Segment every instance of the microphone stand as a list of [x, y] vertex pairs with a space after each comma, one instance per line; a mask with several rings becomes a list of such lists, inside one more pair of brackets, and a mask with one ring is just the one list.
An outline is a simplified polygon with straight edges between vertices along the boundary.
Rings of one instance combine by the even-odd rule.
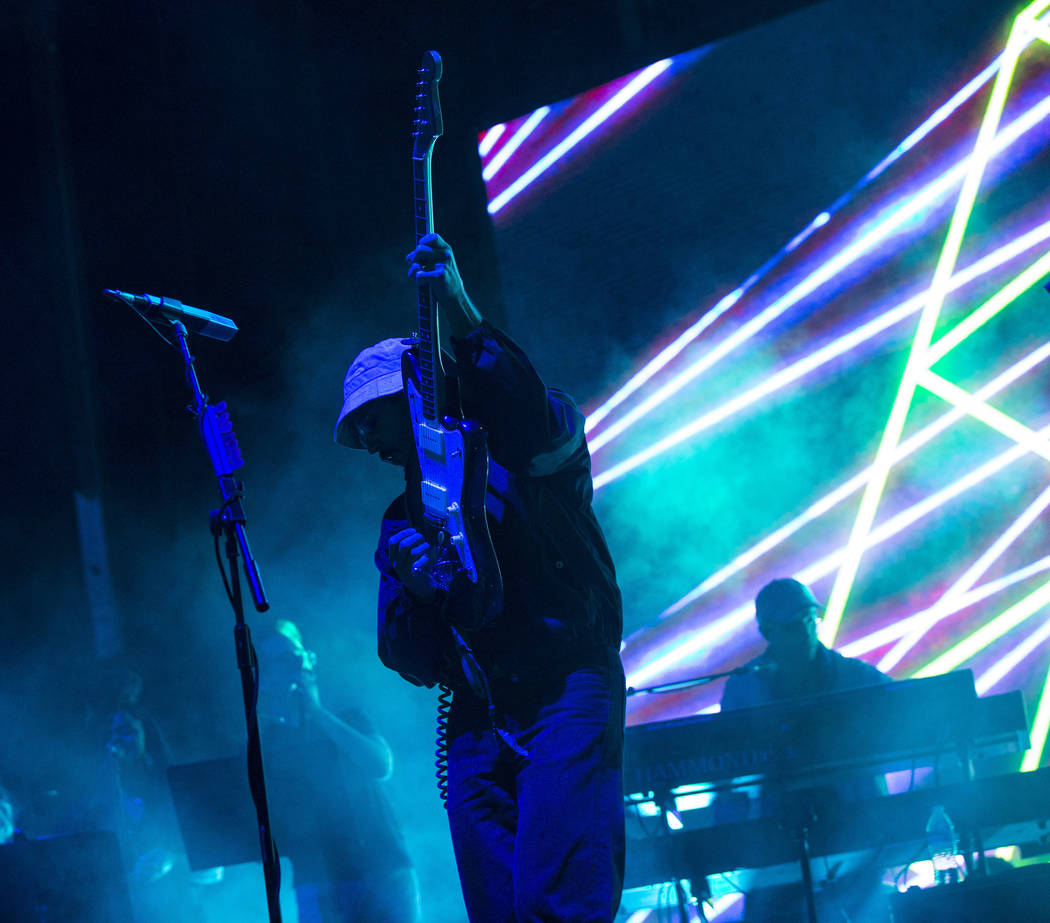
[[171, 323], [184, 361], [186, 379], [194, 395], [194, 405], [191, 409], [197, 418], [201, 437], [210, 456], [223, 500], [222, 507], [210, 512], [210, 528], [218, 543], [219, 535], [224, 535], [229, 574], [228, 594], [235, 616], [234, 638], [237, 664], [239, 668], [247, 731], [247, 757], [249, 784], [256, 811], [270, 923], [282, 923], [279, 901], [280, 881], [279, 857], [271, 830], [256, 709], [258, 688], [256, 656], [245, 619], [237, 557], [243, 558], [243, 567], [256, 610], [263, 613], [270, 607], [259, 571], [252, 555], [245, 529], [246, 520], [242, 504], [243, 484], [231, 473], [244, 464], [224, 402], [211, 406], [201, 388], [195, 369], [195, 360], [189, 350], [187, 329], [181, 321], [174, 319]]
[[767, 664], [759, 663], [746, 665], [730, 670], [643, 688], [627, 687], [626, 696], [632, 696], [638, 694], [659, 694], [675, 692], [702, 685], [727, 677], [766, 670], [776, 669], [775, 663], [771, 662]]

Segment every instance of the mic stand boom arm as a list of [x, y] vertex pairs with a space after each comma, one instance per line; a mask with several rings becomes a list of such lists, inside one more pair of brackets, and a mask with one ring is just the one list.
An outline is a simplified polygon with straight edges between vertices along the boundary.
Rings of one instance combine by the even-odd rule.
[[244, 464], [224, 402], [212, 406], [201, 389], [188, 343], [187, 329], [180, 320], [173, 320], [172, 325], [185, 365], [186, 379], [195, 397], [193, 411], [197, 419], [202, 440], [211, 458], [223, 504], [209, 515], [213, 536], [225, 535], [229, 575], [228, 593], [235, 616], [234, 636], [237, 662], [240, 673], [247, 731], [247, 756], [249, 785], [256, 810], [270, 923], [281, 923], [279, 858], [271, 830], [256, 709], [258, 687], [256, 659], [244, 613], [243, 601], [237, 563], [240, 555], [256, 610], [262, 612], [270, 608], [264, 586], [250, 549], [245, 529], [246, 520], [241, 502], [244, 485], [232, 473]]
[[626, 691], [627, 697], [639, 694], [658, 694], [675, 692], [707, 684], [722, 678], [765, 670], [774, 669], [774, 664], [758, 663], [760, 664], [746, 664], [740, 667], [730, 670], [642, 688], [628, 687]]

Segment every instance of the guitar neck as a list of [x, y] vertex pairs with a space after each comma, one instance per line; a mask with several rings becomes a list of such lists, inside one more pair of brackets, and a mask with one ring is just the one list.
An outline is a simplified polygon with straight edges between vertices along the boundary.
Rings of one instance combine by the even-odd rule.
[[[435, 574], [445, 589], [450, 589], [463, 573], [474, 588], [456, 608], [465, 612], [464, 627], [470, 631], [481, 627], [502, 609], [502, 581], [488, 525], [486, 503], [489, 461], [484, 428], [461, 418], [457, 381], [445, 377], [442, 363], [437, 304], [430, 284], [419, 285], [417, 344], [407, 361], [410, 373], [405, 385], [420, 477], [418, 498], [422, 514], [419, 525], [430, 543], [449, 552]], [[442, 72], [441, 57], [434, 51], [427, 51], [417, 72], [412, 153], [415, 234], [416, 244], [433, 231], [431, 180], [431, 157], [435, 141], [443, 131], [437, 86]]]
[[[440, 353], [440, 334], [438, 322], [437, 305], [428, 283], [418, 288], [418, 325], [420, 386], [424, 418], [430, 421], [437, 421], [442, 414], [444, 401], [443, 386], [443, 370]], [[433, 232], [432, 194], [431, 189], [431, 153], [429, 149], [422, 157], [413, 157], [413, 171], [415, 238], [417, 243], [426, 235]]]

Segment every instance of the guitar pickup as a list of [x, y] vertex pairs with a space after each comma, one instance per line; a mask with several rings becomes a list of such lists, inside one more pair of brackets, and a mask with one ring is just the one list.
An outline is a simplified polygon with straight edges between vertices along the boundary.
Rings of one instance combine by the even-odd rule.
[[433, 424], [427, 423], [421, 423], [417, 429], [419, 450], [438, 461], [443, 461], [445, 454], [445, 442], [443, 429]]
[[421, 499], [426, 513], [442, 522], [445, 520], [448, 501], [448, 490], [441, 485], [430, 481], [423, 481], [421, 487]]

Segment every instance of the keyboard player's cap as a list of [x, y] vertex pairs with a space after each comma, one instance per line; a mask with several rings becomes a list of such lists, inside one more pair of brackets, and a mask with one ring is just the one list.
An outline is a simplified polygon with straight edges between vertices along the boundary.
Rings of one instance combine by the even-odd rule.
[[759, 592], [755, 599], [756, 618], [760, 623], [785, 624], [798, 621], [803, 621], [813, 608], [820, 610], [824, 608], [805, 585], [795, 579], [787, 578], [778, 578], [765, 585]]

